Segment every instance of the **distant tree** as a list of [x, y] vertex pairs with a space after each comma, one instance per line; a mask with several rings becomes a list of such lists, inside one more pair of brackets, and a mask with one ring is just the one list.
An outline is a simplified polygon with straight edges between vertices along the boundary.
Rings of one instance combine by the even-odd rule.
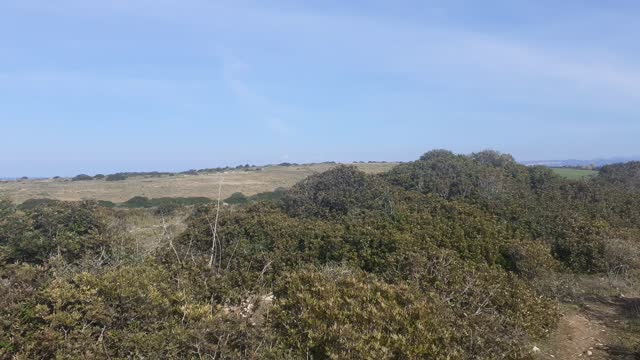
[[72, 178], [72, 181], [84, 181], [91, 180], [94, 178], [86, 174], [80, 174]]
[[96, 174], [94, 177], [94, 179], [98, 180], [100, 179], [104, 179], [106, 176], [103, 174]]
[[106, 176], [106, 181], [122, 181], [127, 179], [128, 178], [126, 175], [119, 173], [115, 174], [113, 174]]

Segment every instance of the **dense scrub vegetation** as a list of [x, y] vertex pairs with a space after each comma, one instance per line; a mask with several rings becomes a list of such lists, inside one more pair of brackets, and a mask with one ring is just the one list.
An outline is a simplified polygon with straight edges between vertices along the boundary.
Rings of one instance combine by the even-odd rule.
[[[340, 166], [304, 180], [291, 189], [248, 197], [235, 193], [221, 209], [214, 202], [191, 208], [184, 230], [173, 234], [162, 216], [163, 231], [154, 244], [141, 250], [139, 239], [125, 227], [130, 211], [106, 208], [92, 202], [68, 203], [49, 201], [18, 209], [8, 202], [0, 202], [0, 358], [157, 358], [470, 359], [531, 359], [531, 345], [554, 329], [558, 316], [557, 303], [570, 295], [564, 279], [576, 274], [613, 273], [636, 280], [640, 266], [640, 195], [638, 166], [634, 163], [605, 167], [598, 177], [578, 181], [566, 180], [544, 167], [523, 167], [507, 155], [489, 151], [465, 156], [439, 150], [427, 153], [415, 162], [401, 164], [386, 174], [368, 175], [351, 166]], [[131, 205], [148, 204], [151, 199], [131, 199]]]

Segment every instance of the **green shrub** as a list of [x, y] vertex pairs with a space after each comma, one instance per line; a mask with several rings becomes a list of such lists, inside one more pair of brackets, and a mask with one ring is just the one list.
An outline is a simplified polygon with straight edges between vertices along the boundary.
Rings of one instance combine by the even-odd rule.
[[83, 272], [75, 274], [70, 279], [56, 278], [31, 295], [31, 299], [15, 310], [15, 320], [7, 325], [12, 338], [5, 340], [0, 334], [0, 341], [7, 341], [11, 345], [6, 349], [0, 348], [0, 355], [19, 358], [119, 358], [138, 357], [167, 358], [220, 357], [227, 358], [246, 358], [249, 353], [259, 357], [266, 350], [263, 341], [269, 338], [262, 327], [251, 322], [257, 318], [246, 318], [246, 313], [233, 307], [212, 304], [208, 298], [200, 301], [190, 286], [185, 287], [175, 281], [170, 273], [161, 267], [147, 263], [110, 269], [98, 274]]
[[600, 272], [606, 269], [606, 256], [605, 258], [607, 224], [602, 222], [589, 222], [570, 218], [566, 220], [562, 235], [557, 237], [553, 244], [554, 256], [572, 269], [579, 272], [594, 273]]
[[0, 199], [0, 219], [4, 218], [5, 217], [14, 212], [15, 208], [12, 202], [8, 200], [4, 199]]
[[488, 357], [493, 353], [503, 354], [521, 349], [528, 339], [544, 336], [555, 327], [558, 317], [557, 307], [554, 302], [538, 294], [525, 281], [514, 275], [506, 272], [498, 267], [461, 261], [456, 254], [448, 251], [434, 250], [430, 255], [418, 254], [408, 254], [401, 268], [403, 276], [422, 291], [436, 296], [446, 302], [450, 307], [456, 320], [452, 326], [456, 327], [464, 334], [485, 334], [475, 343], [466, 343], [462, 345], [471, 354], [483, 354]]
[[45, 199], [30, 199], [26, 200], [21, 204], [18, 207], [19, 209], [24, 211], [28, 210], [32, 210], [38, 207], [43, 206], [50, 205], [54, 205], [60, 203], [56, 200], [50, 199], [43, 198]]
[[426, 297], [421, 297], [411, 288], [401, 285], [390, 285], [358, 271], [340, 268], [327, 268], [320, 271], [306, 270], [288, 275], [275, 291], [276, 303], [273, 316], [273, 325], [282, 347], [295, 350], [299, 357], [308, 357], [320, 359], [334, 359], [355, 358], [362, 359], [417, 358], [462, 358], [463, 354], [458, 349], [450, 346], [457, 335], [456, 330], [443, 325], [447, 322], [439, 316], [443, 305]]
[[341, 165], [323, 173], [311, 176], [296, 185], [284, 194], [282, 201], [282, 207], [288, 213], [294, 216], [313, 216], [318, 217], [343, 216], [349, 213], [375, 209], [380, 210], [390, 210], [390, 189], [381, 181], [377, 177], [365, 174], [354, 166], [347, 166]]
[[147, 208], [152, 206], [150, 203], [150, 199], [146, 197], [140, 196], [136, 196], [132, 198], [121, 204], [121, 206], [125, 207], [134, 208]]
[[286, 192], [285, 188], [280, 187], [271, 192], [266, 192], [258, 193], [249, 197], [249, 201], [254, 202], [264, 201], [267, 202], [273, 202], [275, 203], [281, 200], [284, 196]]
[[116, 206], [116, 204], [111, 201], [101, 200], [97, 200], [97, 204], [100, 206], [108, 208], [112, 208]]
[[75, 261], [87, 254], [98, 254], [110, 250], [105, 237], [107, 225], [95, 202], [66, 203], [60, 202], [52, 202], [34, 208], [24, 213], [16, 213], [0, 222], [0, 246], [5, 246], [8, 252], [8, 261], [15, 262], [42, 263], [55, 254], [62, 256], [66, 261], [71, 262]]
[[559, 265], [552, 255], [552, 251], [549, 245], [539, 241], [523, 240], [525, 241], [511, 241], [503, 246], [502, 253], [505, 260], [504, 267], [508, 270], [514, 272], [520, 276], [532, 280], [539, 276], [558, 269]]
[[127, 179], [128, 177], [127, 175], [118, 173], [119, 174], [115, 174], [107, 175], [105, 179], [107, 181], [123, 181]]
[[72, 181], [84, 181], [91, 180], [94, 178], [90, 176], [85, 174], [81, 174], [72, 178]]
[[231, 195], [231, 196], [224, 200], [224, 202], [233, 205], [244, 204], [248, 202], [249, 201], [247, 197], [241, 193], [240, 192], [236, 192]]

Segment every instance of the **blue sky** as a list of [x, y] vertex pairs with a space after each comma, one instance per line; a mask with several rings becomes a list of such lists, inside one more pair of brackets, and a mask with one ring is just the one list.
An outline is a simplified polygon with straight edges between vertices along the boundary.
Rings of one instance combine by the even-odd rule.
[[412, 160], [431, 148], [445, 148], [464, 153], [490, 148], [510, 153], [520, 160], [607, 157], [621, 155], [640, 155], [640, 4], [636, 1], [556, 0], [453, 1], [332, 1], [94, 0], [3, 0], [0, 11], [0, 176], [45, 176], [134, 170], [174, 170], [252, 163], [372, 160]]

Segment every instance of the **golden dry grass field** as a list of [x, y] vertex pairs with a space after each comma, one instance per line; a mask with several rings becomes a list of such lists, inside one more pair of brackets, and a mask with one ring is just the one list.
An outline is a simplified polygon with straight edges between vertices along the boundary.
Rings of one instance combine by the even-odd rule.
[[[105, 200], [117, 203], [123, 202], [135, 196], [144, 196], [149, 198], [170, 197], [202, 197], [217, 198], [219, 182], [223, 179], [222, 198], [226, 198], [235, 192], [241, 192], [246, 195], [251, 195], [262, 192], [271, 191], [279, 187], [290, 187], [310, 175], [328, 170], [337, 165], [333, 164], [314, 164], [287, 167], [279, 166], [264, 167], [262, 171], [230, 171], [226, 173], [220, 173], [197, 175], [180, 175], [149, 178], [138, 176], [122, 181], [91, 180], [85, 181], [72, 181], [68, 179], [56, 179], [5, 181], [0, 182], [0, 198], [5, 198], [17, 203], [21, 203], [28, 199], [43, 198], [71, 201], [91, 199], [92, 200]], [[394, 163], [368, 163], [364, 164], [354, 164], [360, 169], [369, 173], [377, 173], [387, 171], [397, 164]]]

